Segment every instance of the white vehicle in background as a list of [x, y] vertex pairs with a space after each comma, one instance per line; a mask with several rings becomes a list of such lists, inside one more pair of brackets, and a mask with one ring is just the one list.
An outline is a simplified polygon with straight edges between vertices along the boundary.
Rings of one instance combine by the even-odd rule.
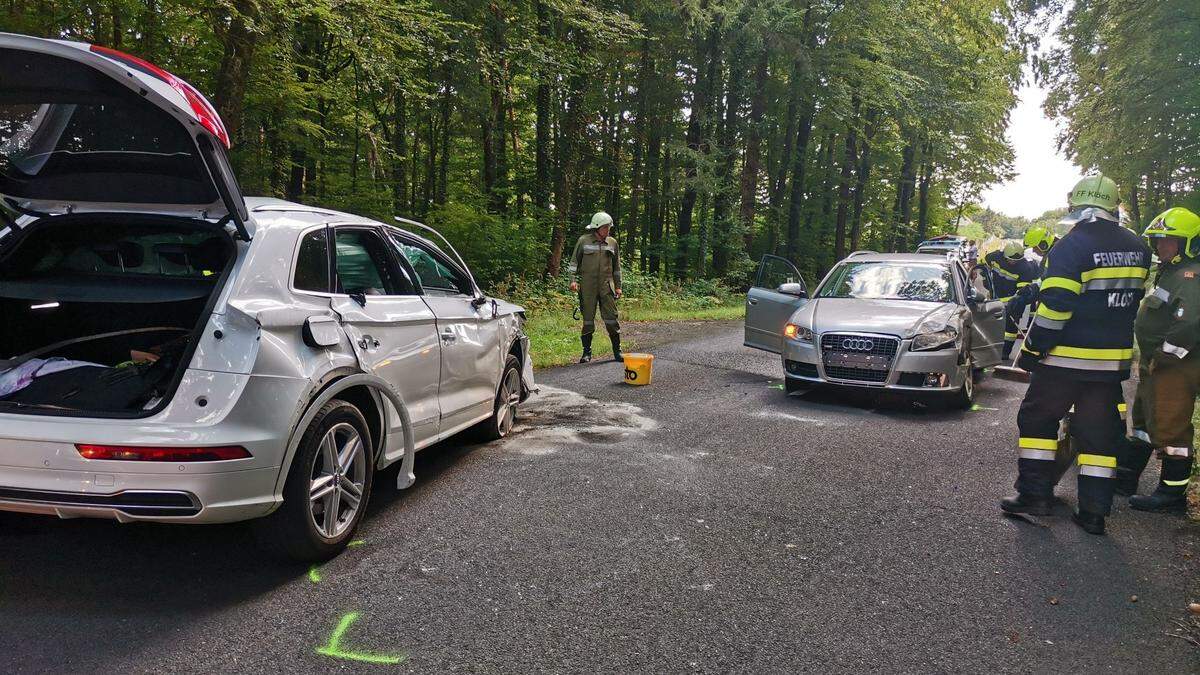
[[0, 511], [137, 521], [212, 523], [267, 517], [263, 530], [281, 550], [298, 559], [319, 560], [335, 555], [350, 540], [364, 513], [378, 469], [400, 462], [399, 487], [411, 485], [414, 452], [471, 427], [492, 440], [510, 432], [518, 406], [534, 385], [522, 308], [482, 294], [460, 257], [423, 236], [423, 225], [399, 226], [273, 199], [243, 198], [225, 157], [228, 137], [216, 112], [191, 85], [135, 57], [89, 45], [0, 33], [0, 193], [9, 214], [0, 226], [0, 310], [7, 327], [0, 335]]

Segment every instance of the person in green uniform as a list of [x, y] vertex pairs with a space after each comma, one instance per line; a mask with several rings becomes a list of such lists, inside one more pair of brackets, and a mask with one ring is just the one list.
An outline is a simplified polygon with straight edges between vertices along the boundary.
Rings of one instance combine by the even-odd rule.
[[576, 242], [572, 256], [573, 278], [570, 289], [578, 293], [583, 321], [581, 339], [583, 352], [579, 362], [586, 363], [592, 360], [592, 340], [595, 329], [595, 315], [598, 304], [602, 319], [611, 341], [614, 361], [623, 361], [620, 343], [620, 331], [616, 301], [622, 294], [619, 250], [617, 240], [609, 235], [613, 220], [606, 212], [598, 212], [592, 218], [585, 233]]
[[[1200, 259], [1200, 215], [1176, 206], [1157, 216], [1144, 233], [1154, 246], [1159, 262], [1155, 285], [1140, 305], [1135, 324], [1135, 334], [1140, 351], [1139, 382], [1133, 412], [1133, 434], [1119, 459], [1117, 473], [1118, 491], [1132, 495], [1128, 502], [1132, 508], [1148, 511], [1161, 511], [1185, 508], [1185, 491], [1191, 477], [1194, 452], [1194, 431], [1192, 420], [1196, 396], [1200, 391]], [[1140, 475], [1154, 450], [1162, 460], [1160, 480], [1154, 492], [1147, 496], [1135, 494]]]

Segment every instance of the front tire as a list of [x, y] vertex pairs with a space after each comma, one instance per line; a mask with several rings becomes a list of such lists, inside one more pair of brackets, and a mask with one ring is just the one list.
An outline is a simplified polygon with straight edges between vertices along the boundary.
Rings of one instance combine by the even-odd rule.
[[521, 363], [515, 355], [509, 354], [506, 359], [494, 403], [493, 415], [479, 424], [478, 435], [483, 442], [499, 440], [507, 436], [514, 425], [521, 396]]
[[374, 452], [365, 418], [356, 406], [335, 398], [323, 406], [305, 431], [290, 468], [284, 489], [282, 505], [261, 523], [260, 533], [269, 547], [290, 559], [305, 562], [322, 562], [339, 554], [350, 541], [365, 511], [373, 484], [374, 468]]
[[976, 379], [974, 373], [974, 369], [969, 366], [963, 380], [963, 383], [959, 389], [951, 395], [950, 402], [951, 406], [957, 409], [964, 410], [969, 410], [975, 404], [975, 387]]

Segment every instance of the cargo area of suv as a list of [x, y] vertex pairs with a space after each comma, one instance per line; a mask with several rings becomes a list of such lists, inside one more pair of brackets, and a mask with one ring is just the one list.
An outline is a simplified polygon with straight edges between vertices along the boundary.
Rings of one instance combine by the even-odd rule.
[[15, 241], [0, 252], [0, 316], [4, 317], [4, 330], [0, 331], [0, 411], [135, 415], [151, 413], [167, 401], [193, 351], [196, 333], [205, 325], [216, 292], [234, 253], [233, 242], [223, 229], [202, 221], [137, 215], [83, 214], [46, 218], [23, 227]]

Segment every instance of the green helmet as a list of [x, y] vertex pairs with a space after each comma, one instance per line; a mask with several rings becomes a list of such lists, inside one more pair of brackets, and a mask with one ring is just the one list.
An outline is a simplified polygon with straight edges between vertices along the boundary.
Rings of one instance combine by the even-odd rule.
[[1114, 214], [1120, 201], [1117, 185], [1113, 180], [1101, 174], [1088, 175], [1078, 182], [1072, 189], [1069, 195], [1069, 205], [1071, 210], [1089, 206], [1099, 208]]
[[1010, 260], [1019, 260], [1024, 256], [1025, 248], [1022, 244], [1014, 241], [1006, 243], [1003, 249], [1003, 256]]
[[1149, 240], [1168, 237], [1176, 237], [1184, 240], [1184, 244], [1181, 248], [1181, 253], [1189, 257], [1196, 257], [1200, 251], [1195, 250], [1200, 244], [1197, 239], [1200, 234], [1200, 216], [1183, 207], [1174, 207], [1159, 214], [1145, 230], [1144, 235]]
[[1025, 246], [1036, 249], [1040, 254], [1044, 254], [1055, 244], [1056, 237], [1052, 230], [1044, 226], [1036, 226], [1031, 228], [1025, 233], [1023, 242]]
[[613, 221], [612, 217], [605, 212], [601, 211], [596, 213], [592, 218], [589, 224], [586, 228], [588, 230], [595, 230], [607, 225], [611, 225]]

